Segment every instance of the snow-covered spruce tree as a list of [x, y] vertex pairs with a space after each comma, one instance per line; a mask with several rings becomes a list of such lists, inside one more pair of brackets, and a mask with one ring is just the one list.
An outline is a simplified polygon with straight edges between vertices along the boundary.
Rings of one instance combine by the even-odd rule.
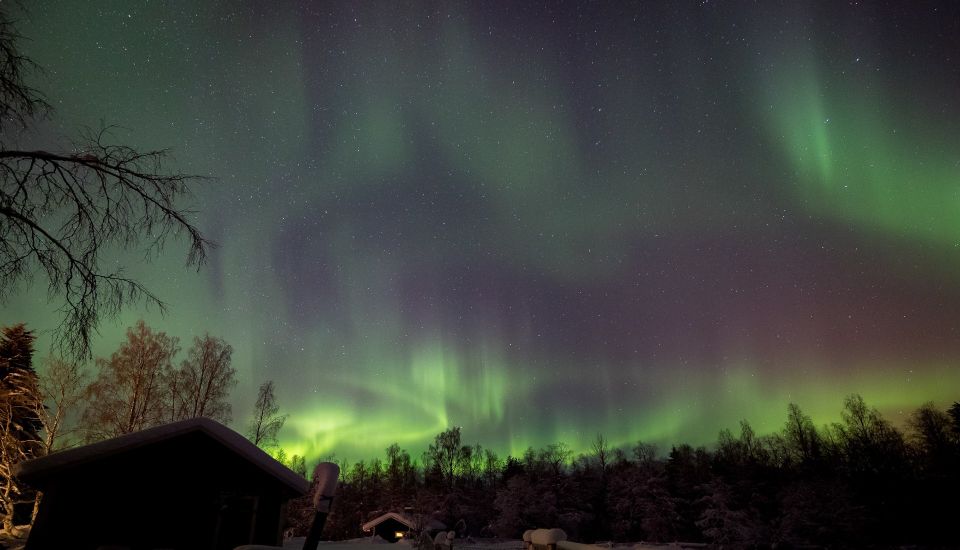
[[0, 517], [4, 531], [10, 532], [14, 524], [15, 505], [21, 501], [28, 501], [26, 492], [13, 475], [13, 468], [17, 463], [41, 455], [43, 447], [40, 432], [43, 426], [37, 412], [42, 406], [42, 399], [39, 390], [37, 376], [32, 366], [33, 343], [36, 337], [22, 324], [0, 329]]
[[656, 474], [646, 478], [640, 500], [641, 518], [641, 526], [644, 540], [664, 542], [674, 540], [679, 532], [680, 516], [678, 512], [678, 499], [669, 493], [666, 477], [662, 474]]
[[710, 543], [719, 546], [748, 547], [760, 544], [765, 540], [765, 534], [763, 528], [756, 519], [756, 514], [748, 509], [737, 507], [733, 501], [733, 490], [722, 480], [717, 478], [704, 486], [705, 495], [697, 502], [702, 510], [696, 524]]
[[643, 537], [640, 527], [643, 516], [642, 504], [643, 492], [645, 488], [645, 472], [628, 464], [628, 467], [622, 468], [610, 477], [605, 497], [607, 501], [605, 508], [609, 515], [608, 523], [610, 531], [610, 535], [613, 540], [650, 540]]
[[505, 538], [518, 538], [525, 530], [538, 526], [532, 516], [538, 513], [534, 508], [542, 507], [545, 496], [538, 493], [526, 475], [516, 475], [509, 479], [501, 490], [496, 493], [495, 506], [498, 514], [492, 525], [492, 530], [497, 536]]
[[854, 505], [849, 487], [842, 480], [806, 478], [793, 481], [783, 486], [778, 496], [780, 513], [774, 522], [772, 536], [775, 543], [789, 547], [825, 547], [830, 546], [843, 547], [848, 546], [853, 547], [862, 544], [862, 537], [857, 535], [863, 531], [864, 522], [863, 509]]
[[675, 499], [669, 492], [663, 463], [655, 461], [655, 452], [648, 448], [633, 453], [636, 460], [619, 466], [611, 475], [607, 495], [608, 503], [607, 508], [610, 519], [610, 535], [613, 540], [637, 540], [665, 542], [676, 540], [677, 527], [679, 520]]

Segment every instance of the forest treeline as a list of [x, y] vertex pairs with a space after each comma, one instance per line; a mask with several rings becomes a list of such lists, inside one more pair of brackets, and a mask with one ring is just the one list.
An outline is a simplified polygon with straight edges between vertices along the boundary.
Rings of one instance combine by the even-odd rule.
[[[360, 525], [386, 511], [405, 511], [414, 515], [439, 519], [463, 536], [519, 538], [525, 529], [561, 527], [573, 541], [604, 541], [705, 542], [726, 547], [777, 546], [954, 545], [960, 540], [956, 526], [957, 495], [960, 488], [960, 402], [944, 411], [928, 402], [914, 412], [904, 432], [893, 425], [856, 394], [844, 400], [838, 422], [818, 428], [796, 403], [785, 405], [786, 417], [781, 431], [759, 437], [745, 420], [736, 432], [723, 429], [712, 447], [673, 446], [661, 456], [655, 446], [638, 441], [632, 448], [615, 448], [598, 434], [589, 453], [575, 455], [563, 442], [501, 458], [483, 446], [465, 444], [459, 427], [439, 433], [419, 461], [395, 444], [386, 449], [386, 457], [341, 465], [342, 479], [325, 532], [329, 538], [344, 539], [363, 536]], [[310, 519], [308, 502], [304, 499], [294, 505], [294, 530], [300, 534]]]
[[[661, 450], [643, 441], [627, 447], [615, 447], [599, 434], [588, 452], [576, 455], [563, 441], [503, 458], [489, 448], [467, 444], [458, 426], [437, 434], [424, 453], [415, 456], [394, 443], [382, 458], [341, 463], [341, 481], [324, 534], [331, 539], [362, 537], [361, 524], [386, 511], [400, 511], [441, 520], [461, 536], [517, 538], [528, 528], [561, 527], [575, 541], [688, 541], [730, 546], [779, 545], [783, 546], [893, 544], [951, 545], [960, 540], [955, 526], [956, 500], [960, 490], [960, 402], [943, 411], [930, 402], [913, 411], [903, 429], [896, 427], [856, 394], [845, 399], [836, 422], [819, 427], [795, 404], [785, 404], [784, 426], [778, 432], [760, 436], [744, 420], [736, 431], [723, 430], [709, 448], [682, 444]], [[125, 339], [110, 357], [97, 359], [92, 373], [71, 362], [47, 356], [38, 372], [33, 368], [34, 334], [23, 325], [0, 328], [0, 519], [9, 533], [16, 519], [29, 521], [37, 496], [11, 476], [15, 463], [74, 445], [130, 433], [167, 422], [201, 416], [231, 422], [230, 391], [236, 383], [229, 344], [208, 334], [196, 337], [182, 356], [179, 341], [140, 322], [128, 330]], [[269, 380], [260, 386], [255, 408], [244, 428], [245, 436], [306, 478], [307, 466], [304, 456], [287, 456], [276, 438], [288, 416], [281, 414]], [[301, 535], [313, 519], [308, 497], [290, 505], [290, 532]]]

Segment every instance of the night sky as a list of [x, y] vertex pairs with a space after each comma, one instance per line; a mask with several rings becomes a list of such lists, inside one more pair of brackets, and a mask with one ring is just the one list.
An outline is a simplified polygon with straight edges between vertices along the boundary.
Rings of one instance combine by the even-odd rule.
[[[116, 139], [144, 148], [172, 148], [175, 169], [215, 178], [195, 186], [198, 226], [219, 245], [199, 274], [183, 268], [187, 247], [172, 245], [152, 264], [133, 254], [116, 258], [170, 306], [167, 316], [136, 306], [103, 325], [93, 353], [107, 357], [137, 318], [180, 338], [183, 346], [207, 330], [235, 348], [234, 428], [243, 428], [260, 382], [272, 378], [288, 421], [280, 439], [289, 454], [362, 458], [378, 455], [394, 440], [417, 455], [436, 432], [462, 425], [465, 438], [505, 454], [561, 440], [582, 451], [600, 431], [616, 446], [638, 441], [707, 443], [745, 417], [762, 434], [782, 427], [791, 400], [820, 423], [838, 420], [844, 395], [857, 392], [897, 423], [925, 400], [943, 406], [960, 398], [960, 8], [956, 2], [787, 2], [500, 2], [391, 4], [376, 2], [44, 2], [19, 17], [24, 51], [47, 71], [34, 80], [57, 111], [38, 127], [37, 148], [68, 148], [79, 127], [118, 124]], [[43, 333], [39, 347], [45, 353], [59, 317], [41, 279], [3, 307], [0, 324], [24, 321]]]

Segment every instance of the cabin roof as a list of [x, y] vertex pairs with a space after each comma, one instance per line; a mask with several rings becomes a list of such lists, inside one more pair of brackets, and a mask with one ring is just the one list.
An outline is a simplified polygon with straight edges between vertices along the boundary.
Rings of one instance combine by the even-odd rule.
[[412, 518], [396, 512], [388, 512], [363, 524], [361, 529], [364, 531], [369, 531], [373, 529], [378, 525], [389, 519], [393, 519], [403, 524], [408, 528], [412, 528], [414, 524]]
[[[416, 522], [414, 518], [405, 514], [394, 512], [388, 512], [373, 519], [362, 525], [362, 531], [371, 531], [378, 525], [389, 519], [393, 519], [401, 523], [411, 529], [415, 527]], [[426, 530], [434, 530], [443, 529], [447, 526], [439, 521], [431, 518], [424, 521], [423, 525]]]
[[223, 446], [297, 493], [304, 494], [309, 490], [309, 482], [279, 462], [235, 431], [213, 420], [206, 418], [195, 418], [171, 423], [76, 448], [61, 451], [17, 464], [14, 475], [31, 485], [61, 474], [76, 467], [95, 462], [101, 459], [196, 433], [202, 434]]

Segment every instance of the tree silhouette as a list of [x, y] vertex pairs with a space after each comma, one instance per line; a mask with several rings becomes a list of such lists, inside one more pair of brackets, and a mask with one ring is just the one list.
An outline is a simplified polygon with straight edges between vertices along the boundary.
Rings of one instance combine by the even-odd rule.
[[203, 337], [195, 337], [193, 345], [188, 351], [188, 357], [183, 361], [179, 370], [169, 373], [169, 380], [173, 420], [201, 417], [208, 417], [226, 424], [231, 421], [232, 407], [228, 401], [229, 391], [236, 383], [236, 370], [231, 367], [232, 347], [220, 338], [213, 337], [208, 334]]
[[950, 415], [940, 410], [931, 402], [926, 402], [908, 418], [908, 424], [913, 431], [918, 445], [924, 453], [935, 455], [948, 453], [952, 446], [952, 427]]
[[820, 459], [822, 442], [820, 436], [817, 432], [810, 417], [802, 412], [798, 405], [791, 402], [788, 406], [788, 419], [783, 431], [783, 437], [786, 443], [789, 458], [799, 464], [808, 465]]
[[137, 281], [126, 276], [121, 268], [103, 260], [104, 253], [118, 249], [144, 251], [148, 257], [158, 254], [170, 238], [185, 236], [190, 243], [186, 264], [200, 268], [210, 244], [189, 219], [190, 213], [179, 205], [189, 194], [189, 184], [198, 178], [167, 170], [167, 151], [144, 151], [112, 142], [110, 128], [83, 132], [71, 151], [59, 152], [18, 148], [18, 139], [34, 120], [50, 110], [40, 94], [24, 82], [25, 75], [38, 68], [16, 48], [18, 36], [5, 10], [0, 9], [0, 302], [9, 297], [21, 283], [28, 282], [35, 273], [42, 273], [47, 280], [49, 295], [63, 301], [62, 316], [56, 335], [61, 350], [75, 357], [90, 358], [90, 338], [104, 315], [113, 316], [125, 305], [142, 301], [164, 308], [164, 303]]
[[948, 410], [947, 412], [951, 419], [952, 429], [955, 442], [960, 443], [960, 402], [954, 402]]
[[434, 442], [430, 443], [424, 456], [425, 462], [437, 470], [446, 488], [451, 489], [454, 484], [455, 476], [459, 471], [458, 467], [461, 463], [464, 453], [464, 449], [461, 444], [461, 427], [453, 427], [435, 436]]
[[287, 419], [287, 415], [280, 415], [274, 394], [274, 382], [270, 380], [263, 383], [259, 388], [253, 417], [248, 430], [248, 438], [257, 446], [263, 448], [270, 448], [277, 446], [277, 435]]

